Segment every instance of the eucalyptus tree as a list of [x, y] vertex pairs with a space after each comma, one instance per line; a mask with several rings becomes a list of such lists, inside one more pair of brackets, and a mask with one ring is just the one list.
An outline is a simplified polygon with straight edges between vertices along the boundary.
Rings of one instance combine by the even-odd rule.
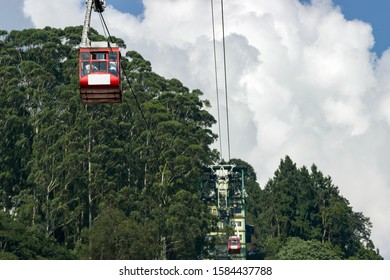
[[[330, 177], [325, 177], [314, 164], [310, 173], [306, 167], [299, 168], [287, 155], [281, 162], [272, 179], [268, 182], [263, 191], [260, 202], [261, 211], [259, 223], [263, 234], [260, 238], [260, 243], [263, 251], [276, 258], [279, 251], [290, 240], [289, 246], [302, 246], [308, 248], [317, 246], [314, 240], [324, 244], [330, 244], [327, 248], [331, 248], [337, 256], [344, 259], [355, 258], [381, 259], [380, 255], [376, 250], [370, 238], [372, 224], [369, 219], [359, 212], [354, 212], [348, 200], [341, 195], [338, 187], [334, 185]], [[278, 256], [285, 258], [291, 255], [294, 250], [285, 248]], [[299, 238], [291, 241], [291, 237]], [[296, 240], [306, 241], [300, 243]], [[314, 253], [313, 258], [316, 258]]]

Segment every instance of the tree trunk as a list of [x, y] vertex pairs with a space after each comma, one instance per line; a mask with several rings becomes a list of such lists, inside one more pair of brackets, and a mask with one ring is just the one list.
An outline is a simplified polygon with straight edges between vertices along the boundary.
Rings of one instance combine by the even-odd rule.
[[90, 230], [92, 227], [92, 172], [91, 153], [91, 147], [92, 143], [91, 136], [91, 128], [89, 128], [88, 135], [88, 226]]

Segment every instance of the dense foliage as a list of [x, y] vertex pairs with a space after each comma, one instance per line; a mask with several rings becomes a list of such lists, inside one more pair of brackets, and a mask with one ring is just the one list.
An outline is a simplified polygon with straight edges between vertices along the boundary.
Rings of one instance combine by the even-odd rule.
[[258, 249], [257, 253], [258, 257], [270, 259], [382, 259], [370, 238], [372, 224], [361, 212], [354, 212], [348, 201], [339, 192], [338, 187], [333, 184], [331, 178], [322, 174], [314, 164], [309, 171], [306, 167], [298, 168], [288, 155], [281, 162], [273, 178], [269, 180], [263, 190], [254, 184], [249, 184], [248, 189], [251, 194], [248, 198], [248, 214], [250, 222], [255, 224], [256, 231], [253, 245]]
[[[0, 136], [0, 183], [1, 193], [0, 206], [3, 211], [0, 227], [0, 251], [10, 253], [9, 257], [22, 259], [59, 257], [48, 253], [24, 254], [15, 247], [24, 240], [22, 235], [18, 242], [8, 239], [9, 232], [19, 227], [40, 233], [39, 238], [56, 241], [57, 246], [64, 248], [76, 258], [113, 259], [196, 258], [200, 252], [203, 238], [209, 227], [207, 210], [197, 197], [198, 185], [202, 165], [211, 164], [216, 155], [209, 147], [216, 137], [210, 129], [216, 120], [204, 109], [208, 102], [200, 99], [202, 93], [198, 90], [191, 91], [175, 79], [168, 80], [152, 72], [150, 63], [133, 50], [124, 55], [124, 67], [143, 112], [143, 117], [127, 85], [124, 81], [124, 102], [116, 105], [83, 105], [78, 93], [77, 47], [80, 42], [81, 27], [70, 27], [63, 30], [50, 28], [7, 32], [0, 33]], [[90, 35], [91, 40], [104, 40], [93, 29]], [[114, 39], [123, 46], [123, 41]], [[7, 219], [6, 212], [13, 219]]]
[[[210, 230], [212, 219], [205, 204], [200, 201], [198, 193], [202, 167], [217, 161], [217, 153], [209, 148], [216, 138], [210, 129], [216, 120], [207, 111], [208, 101], [201, 100], [202, 92], [188, 89], [175, 79], [165, 79], [152, 71], [151, 64], [133, 50], [123, 55], [124, 70], [128, 79], [124, 80], [124, 103], [112, 105], [83, 105], [78, 93], [78, 75], [77, 48], [80, 42], [81, 26], [62, 29], [46, 28], [20, 31], [0, 32], [0, 259], [195, 259], [201, 252], [205, 236]], [[379, 258], [370, 239], [370, 222], [363, 214], [353, 212], [346, 199], [339, 195], [337, 188], [313, 166], [311, 174], [306, 168], [298, 169], [287, 157], [263, 191], [259, 188], [253, 168], [248, 165], [247, 190], [248, 194], [248, 219], [256, 227], [253, 248], [257, 249], [255, 257], [266, 258], [343, 258], [372, 259]], [[93, 40], [105, 40], [92, 29], [89, 37]], [[113, 38], [123, 48], [123, 40]], [[248, 164], [236, 159], [238, 165]]]

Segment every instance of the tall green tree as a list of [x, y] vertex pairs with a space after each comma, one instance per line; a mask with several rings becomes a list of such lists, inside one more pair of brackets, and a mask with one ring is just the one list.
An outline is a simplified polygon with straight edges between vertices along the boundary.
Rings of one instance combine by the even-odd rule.
[[[333, 250], [335, 255], [343, 259], [358, 259], [362, 257], [373, 259], [381, 259], [370, 238], [372, 224], [369, 219], [359, 212], [354, 212], [348, 201], [340, 193], [338, 187], [333, 184], [330, 177], [325, 177], [314, 164], [310, 173], [306, 167], [299, 168], [287, 155], [281, 162], [273, 177], [267, 184], [259, 197], [260, 215], [252, 218], [260, 232], [258, 243], [265, 258], [290, 258], [294, 253], [293, 246], [304, 246], [301, 248], [308, 248], [315, 245], [314, 241], [328, 244], [326, 248]], [[298, 238], [291, 241], [293, 237]], [[279, 251], [283, 249], [288, 251]]]
[[311, 240], [305, 241], [297, 237], [290, 237], [277, 253], [277, 258], [287, 260], [338, 260], [342, 257], [338, 255], [336, 250], [332, 247], [331, 243], [323, 243], [317, 240]]
[[139, 224], [135, 221], [127, 217], [124, 213], [117, 209], [113, 208], [105, 208], [99, 215], [89, 233], [90, 246], [84, 248], [83, 255], [84, 258], [112, 260], [129, 259], [152, 259], [156, 258], [159, 251], [150, 244], [153, 244], [152, 236], [147, 228]]
[[[71, 250], [103, 244], [96, 241], [99, 224], [106, 209], [117, 209], [113, 217], [125, 216], [126, 225], [148, 230], [151, 238], [141, 246], [152, 245], [159, 258], [164, 246], [170, 247], [179, 236], [166, 225], [181, 213], [173, 210], [183, 205], [182, 200], [191, 202], [192, 206], [200, 210], [192, 214], [202, 225], [202, 230], [193, 235], [201, 241], [206, 224], [200, 203], [195, 196], [202, 165], [211, 163], [217, 154], [208, 147], [216, 137], [210, 130], [215, 121], [207, 111], [208, 102], [201, 100], [202, 94], [199, 90], [191, 91], [176, 79], [167, 80], [152, 71], [151, 64], [138, 53], [131, 51], [123, 55], [124, 92], [123, 103], [114, 105], [83, 105], [78, 93], [78, 68], [77, 53], [82, 27], [68, 27], [63, 30], [48, 27], [43, 29], [29, 29], [21, 31], [1, 32], [0, 74], [0, 108], [2, 115], [0, 122], [1, 135], [0, 162], [1, 206], [28, 227], [40, 228], [46, 238], [53, 238], [60, 244]], [[169, 257], [184, 258], [194, 254], [199, 245], [190, 248], [177, 247]], [[113, 255], [94, 255], [89, 251], [89, 257], [110, 258], [130, 256], [122, 251]], [[107, 40], [91, 28], [89, 36], [91, 40]], [[113, 38], [121, 47], [125, 47], [122, 39]], [[127, 230], [120, 230], [121, 234], [128, 235]], [[184, 189], [186, 196], [179, 195]], [[134, 245], [124, 244], [123, 248]]]

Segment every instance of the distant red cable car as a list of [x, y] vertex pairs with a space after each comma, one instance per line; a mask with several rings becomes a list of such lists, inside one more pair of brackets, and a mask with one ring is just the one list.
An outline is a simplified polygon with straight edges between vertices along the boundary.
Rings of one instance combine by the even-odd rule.
[[91, 47], [79, 47], [79, 61], [80, 95], [84, 103], [94, 104], [117, 103], [122, 102], [122, 93], [120, 69], [121, 54], [118, 46], [112, 47], [106, 42], [91, 42]]
[[228, 240], [228, 250], [229, 254], [240, 254], [240, 238], [237, 236], [230, 236]]

